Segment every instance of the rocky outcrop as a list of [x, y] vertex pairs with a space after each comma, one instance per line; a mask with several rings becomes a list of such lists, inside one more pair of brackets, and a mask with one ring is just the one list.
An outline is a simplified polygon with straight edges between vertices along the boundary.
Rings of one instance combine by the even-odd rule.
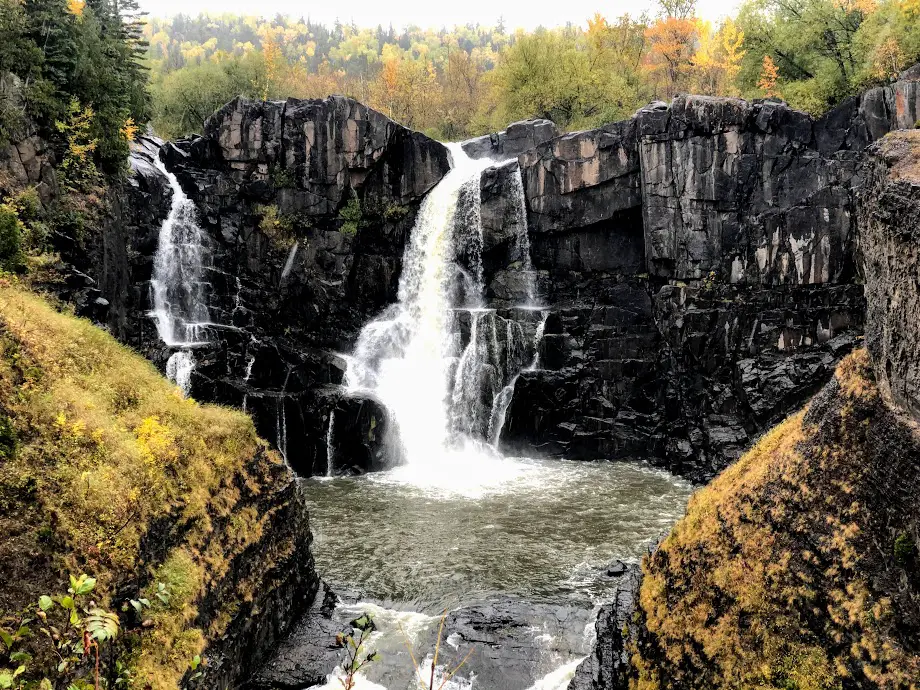
[[920, 418], [920, 326], [916, 317], [920, 312], [920, 288], [917, 283], [915, 268], [920, 265], [920, 130], [890, 134], [872, 149], [872, 157], [868, 165], [868, 181], [860, 205], [860, 239], [866, 295], [868, 301], [866, 343], [873, 360], [879, 386], [885, 395], [916, 418]]
[[102, 319], [122, 339], [163, 367], [169, 352], [160, 341], [152, 318], [150, 282], [160, 226], [168, 213], [171, 194], [168, 181], [152, 157], [160, 156], [199, 209], [199, 221], [210, 240], [209, 309], [212, 322], [206, 347], [198, 348], [191, 392], [195, 397], [243, 407], [253, 415], [261, 434], [275, 443], [302, 475], [327, 472], [326, 442], [329, 414], [338, 397], [328, 388], [341, 384], [346, 362], [334, 353], [349, 351], [362, 325], [395, 298], [404, 246], [422, 198], [451, 167], [447, 148], [350, 99], [333, 97], [317, 101], [257, 102], [235, 99], [209, 119], [203, 136], [168, 144], [147, 139], [131, 154], [134, 173], [121, 191], [121, 219], [106, 236], [105, 251], [94, 261], [93, 272], [110, 304]]
[[845, 358], [831, 381], [803, 412], [795, 415], [765, 435], [749, 453], [691, 499], [687, 514], [645, 564], [638, 611], [639, 632], [631, 645], [634, 686], [656, 688], [789, 687], [911, 687], [920, 678], [918, 548], [918, 492], [920, 481], [916, 424], [901, 410], [888, 406], [873, 379], [872, 365], [864, 349]]
[[510, 124], [506, 130], [472, 139], [462, 143], [463, 149], [467, 155], [474, 159], [487, 158], [498, 160], [514, 158], [559, 135], [557, 127], [552, 121], [544, 119], [533, 119]]
[[[191, 405], [143, 359], [88, 322], [62, 313], [41, 297], [8, 283], [0, 285], [0, 419], [3, 429], [3, 471], [0, 475], [1, 526], [0, 574], [8, 584], [0, 595], [0, 611], [5, 621], [35, 607], [38, 596], [66, 591], [68, 573], [86, 573], [98, 579], [92, 598], [119, 616], [123, 634], [105, 650], [102, 671], [107, 676], [117, 676], [116, 659], [154, 690], [173, 689], [190, 681], [189, 660], [199, 653], [205, 658], [201, 687], [235, 687], [310, 607], [319, 585], [310, 548], [312, 540], [306, 502], [294, 475], [255, 433], [251, 420], [242, 413], [212, 405]], [[28, 649], [37, 662], [29, 665], [27, 680], [39, 682], [42, 668], [56, 668], [59, 662], [38, 639]], [[151, 600], [141, 616], [128, 602]], [[23, 480], [34, 486], [29, 492], [20, 490]]]
[[646, 457], [686, 476], [706, 480], [732, 461], [758, 435], [817, 391], [863, 331], [864, 303], [855, 268], [856, 192], [863, 184], [860, 162], [869, 143], [893, 129], [912, 125], [920, 104], [920, 84], [915, 73], [905, 73], [900, 81], [853, 97], [817, 121], [779, 102], [686, 96], [644, 107], [630, 120], [552, 139], [519, 157], [526, 195], [534, 267], [538, 269], [541, 300], [553, 309], [547, 323], [542, 370], [523, 374], [508, 412], [503, 442], [511, 449], [534, 444], [545, 452], [570, 457]]
[[[862, 185], [862, 150], [885, 131], [906, 125], [918, 110], [918, 81], [910, 72], [899, 81], [855, 97], [817, 121], [778, 102], [684, 96], [644, 108], [629, 120], [561, 137], [547, 121], [518, 122], [502, 133], [464, 143], [469, 154], [502, 159], [481, 178], [482, 267], [489, 305], [505, 310], [525, 303], [531, 294], [548, 313], [537, 369], [521, 372], [501, 435], [503, 446], [574, 458], [644, 457], [694, 479], [708, 479], [733, 460], [764, 430], [817, 391], [863, 331], [864, 304], [854, 265], [855, 191]], [[349, 352], [362, 325], [395, 299], [404, 248], [421, 200], [450, 168], [448, 149], [347, 98], [333, 97], [322, 101], [230, 102], [209, 121], [204, 136], [164, 146], [162, 156], [200, 212], [211, 246], [212, 346], [201, 350], [193, 381], [194, 396], [244, 406], [300, 473], [327, 473], [328, 422], [346, 366], [338, 352]], [[107, 305], [104, 316], [115, 333], [162, 365], [166, 358], [148, 314], [152, 254], [169, 195], [165, 180], [146, 152], [137, 151], [122, 213], [93, 276]], [[377, 452], [361, 444], [364, 459]]]

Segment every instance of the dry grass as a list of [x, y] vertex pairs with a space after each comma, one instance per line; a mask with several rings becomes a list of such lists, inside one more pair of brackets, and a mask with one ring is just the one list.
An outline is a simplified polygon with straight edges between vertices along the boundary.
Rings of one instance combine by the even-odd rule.
[[[233, 557], [261, 538], [266, 516], [238, 504], [242, 495], [259, 495], [279, 462], [257, 436], [250, 418], [238, 412], [186, 399], [147, 362], [86, 321], [61, 314], [41, 298], [13, 284], [0, 283], [0, 419], [9, 418], [18, 438], [18, 451], [0, 465], [0, 574], [9, 585], [0, 596], [0, 610], [13, 611], [46, 591], [57, 591], [67, 572], [95, 573], [105, 606], [120, 607], [124, 597], [151, 596], [157, 582], [165, 582], [171, 592], [168, 605], [157, 602], [151, 612], [155, 627], [141, 637], [131, 660], [140, 678], [155, 689], [176, 687], [191, 658], [203, 649], [206, 633], [199, 628], [197, 605], [209, 587], [225, 576]], [[206, 634], [219, 634], [232, 617], [226, 613]], [[241, 590], [228, 597], [228, 609], [252, 594]], [[215, 535], [215, 523], [227, 524]]]
[[[804, 411], [792, 416], [763, 437], [743, 458], [690, 500], [687, 515], [645, 564], [639, 604], [646, 631], [634, 648], [635, 688], [763, 688], [821, 690], [849, 687], [916, 688], [920, 679], [920, 657], [915, 630], [904, 622], [916, 622], [916, 583], [891, 560], [889, 547], [897, 533], [916, 531], [918, 496], [892, 490], [890, 472], [879, 444], [892, 421], [871, 379], [865, 351], [847, 357], [837, 370], [838, 389], [814, 426]], [[907, 487], [917, 486], [916, 446], [905, 455], [901, 479]], [[905, 428], [888, 439], [898, 449], [913, 431]], [[903, 472], [913, 466], [913, 477]]]

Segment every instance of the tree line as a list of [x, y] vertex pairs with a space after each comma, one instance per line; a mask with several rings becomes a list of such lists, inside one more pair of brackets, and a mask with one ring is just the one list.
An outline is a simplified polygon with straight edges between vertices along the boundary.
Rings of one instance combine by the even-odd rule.
[[891, 79], [920, 56], [920, 0], [746, 0], [735, 15], [714, 23], [697, 17], [694, 0], [660, 0], [656, 14], [609, 18], [597, 13], [582, 25], [509, 31], [500, 20], [495, 26], [470, 25], [439, 29], [366, 27], [336, 22], [331, 28], [304, 18], [277, 16], [272, 19], [223, 14], [149, 19], [145, 26], [151, 81], [154, 125], [165, 137], [199, 132], [205, 117], [236, 94], [260, 99], [317, 98], [335, 93], [353, 96], [403, 123], [445, 141], [502, 129], [509, 122], [530, 117], [548, 117], [565, 129], [587, 128], [625, 117], [653, 99], [669, 99], [679, 92], [748, 97], [780, 97], [816, 116], [862, 88]]

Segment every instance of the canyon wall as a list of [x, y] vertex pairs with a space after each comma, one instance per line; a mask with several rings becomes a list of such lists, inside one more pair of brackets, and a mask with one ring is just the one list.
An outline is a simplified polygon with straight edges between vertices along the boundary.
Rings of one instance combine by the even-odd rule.
[[914, 688], [920, 675], [920, 503], [920, 438], [918, 434], [917, 315], [920, 304], [917, 245], [920, 220], [920, 130], [893, 132], [871, 146], [859, 173], [865, 180], [855, 200], [860, 273], [866, 278], [866, 348], [851, 353], [838, 367], [833, 378], [808, 405], [763, 436], [749, 452], [691, 499], [687, 514], [643, 565], [643, 582], [622, 595], [625, 605], [604, 608], [599, 616], [597, 649], [579, 670], [571, 689], [770, 687]]
[[[482, 263], [488, 302], [509, 320], [522, 292], [516, 247], [514, 177], [521, 173], [538, 303], [549, 311], [537, 369], [520, 375], [502, 433], [502, 447], [575, 458], [644, 458], [694, 479], [707, 479], [738, 457], [756, 436], [820, 389], [863, 331], [864, 303], [854, 261], [855, 191], [863, 182], [858, 163], [866, 146], [889, 130], [912, 125], [920, 107], [920, 81], [909, 72], [899, 81], [852, 98], [817, 121], [778, 102], [685, 96], [648, 106], [629, 120], [562, 136], [546, 121], [519, 122], [501, 133], [463, 144], [469, 154], [498, 160], [481, 178]], [[125, 191], [124, 220], [114, 231], [121, 234], [93, 273], [110, 305], [104, 317], [119, 336], [162, 364], [167, 354], [148, 315], [150, 275], [159, 219], [168, 211], [169, 190], [149, 157], [161, 155], [199, 209], [202, 224], [212, 241], [212, 317], [221, 325], [194, 372], [193, 395], [245, 407], [254, 414], [261, 433], [278, 445], [301, 474], [325, 473], [328, 412], [339, 403], [345, 360], [363, 323], [395, 299], [404, 248], [422, 198], [450, 168], [448, 149], [347, 98], [335, 97], [323, 101], [231, 102], [209, 120], [203, 136], [134, 153], [135, 176]], [[346, 405], [345, 427], [366, 438], [383, 413], [372, 399]], [[374, 455], [373, 438], [356, 452]]]

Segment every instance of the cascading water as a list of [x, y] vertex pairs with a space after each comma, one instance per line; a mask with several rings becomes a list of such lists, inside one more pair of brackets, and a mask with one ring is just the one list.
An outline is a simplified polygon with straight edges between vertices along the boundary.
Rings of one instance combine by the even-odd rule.
[[205, 272], [212, 262], [207, 237], [198, 224], [196, 206], [185, 194], [175, 175], [169, 172], [161, 160], [156, 158], [155, 165], [167, 179], [173, 193], [170, 211], [160, 230], [151, 283], [153, 307], [151, 315], [155, 320], [160, 340], [174, 351], [167, 363], [167, 375], [188, 395], [195, 362], [192, 349], [207, 344], [206, 331], [211, 324], [208, 306], [209, 283], [204, 278]]
[[[495, 396], [490, 417], [489, 428], [489, 439], [494, 449], [498, 450], [502, 430], [505, 422], [507, 411], [512, 400], [519, 374], [512, 377], [510, 382]], [[534, 340], [534, 356], [531, 364], [527, 367], [526, 371], [536, 371], [539, 366], [539, 355], [540, 347], [545, 331], [546, 324], [549, 314], [549, 310], [544, 310], [539, 324], [536, 330]]]
[[512, 177], [513, 183], [512, 193], [515, 212], [515, 226], [517, 230], [515, 237], [515, 260], [519, 262], [524, 275], [525, 287], [525, 305], [534, 305], [536, 292], [535, 281], [535, 275], [532, 264], [531, 252], [527, 221], [526, 197], [520, 167], [516, 167]]
[[[477, 230], [480, 174], [491, 162], [469, 159], [459, 145], [449, 145], [454, 167], [424, 199], [405, 254], [397, 302], [363, 329], [348, 368], [346, 381], [350, 390], [370, 391], [388, 408], [398, 430], [400, 447], [397, 451], [406, 464], [413, 466], [437, 464], [451, 446], [452, 371], [458, 354], [452, 332], [455, 324], [454, 301], [462, 294], [468, 303], [474, 298], [478, 302], [463, 307], [477, 307], [481, 294], [481, 264], [468, 271], [458, 264], [458, 244], [468, 255], [476, 255], [476, 233], [481, 248], [481, 225]], [[466, 202], [458, 208], [461, 195]]]

